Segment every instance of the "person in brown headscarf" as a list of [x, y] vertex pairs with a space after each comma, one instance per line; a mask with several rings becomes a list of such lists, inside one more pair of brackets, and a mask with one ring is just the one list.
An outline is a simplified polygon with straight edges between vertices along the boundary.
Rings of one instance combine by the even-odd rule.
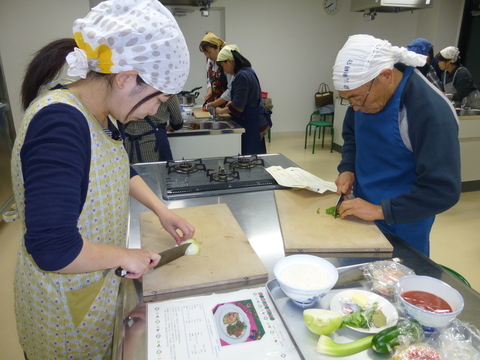
[[206, 67], [207, 71], [207, 92], [204, 99], [208, 104], [210, 106], [217, 107], [222, 105], [231, 100], [230, 91], [229, 86], [232, 80], [232, 75], [224, 72], [222, 68], [216, 64], [217, 57], [219, 52], [227, 44], [223, 40], [211, 32], [208, 32], [203, 38], [199, 46], [200, 51], [204, 53], [207, 59]]

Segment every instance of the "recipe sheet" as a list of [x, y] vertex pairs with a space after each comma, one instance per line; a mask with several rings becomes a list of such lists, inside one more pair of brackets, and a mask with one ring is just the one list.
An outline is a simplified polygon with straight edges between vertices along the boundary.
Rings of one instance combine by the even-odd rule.
[[337, 187], [334, 182], [328, 182], [298, 167], [292, 167], [285, 169], [280, 166], [272, 166], [266, 169], [280, 185], [288, 187], [305, 189], [322, 194], [328, 190], [333, 192], [337, 192]]
[[149, 303], [147, 305], [147, 332], [148, 360], [210, 360], [214, 359], [235, 360], [277, 359], [282, 360], [297, 360], [301, 359], [286, 329], [269, 296], [265, 287], [259, 287], [227, 293]]

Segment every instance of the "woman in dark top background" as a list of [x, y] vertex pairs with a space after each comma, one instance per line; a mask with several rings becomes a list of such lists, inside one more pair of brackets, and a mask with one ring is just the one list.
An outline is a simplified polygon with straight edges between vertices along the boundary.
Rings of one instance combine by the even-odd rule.
[[167, 135], [167, 131], [182, 129], [183, 121], [178, 97], [175, 95], [160, 105], [156, 114], [134, 122], [129, 122], [125, 127], [125, 146], [128, 153], [130, 163], [142, 163], [174, 160]]
[[[462, 104], [467, 107], [474, 108], [480, 108], [480, 93], [477, 87], [474, 83], [473, 78], [469, 71], [460, 62], [460, 54], [459, 49], [453, 46], [449, 46], [440, 51], [436, 56], [438, 60], [440, 69], [445, 70], [442, 79], [442, 90], [450, 100], [454, 101], [456, 107], [460, 107]], [[465, 103], [461, 102], [466, 98]]]
[[265, 110], [261, 95], [261, 87], [258, 79], [248, 59], [241, 55], [236, 45], [227, 45], [218, 53], [217, 62], [222, 67], [224, 71], [234, 76], [231, 88], [231, 100], [225, 108], [216, 108], [216, 114], [231, 113], [237, 123], [241, 126], [245, 128], [245, 132], [242, 136], [242, 155], [250, 155], [266, 153], [266, 148], [264, 136], [272, 125], [270, 115], [270, 111]]

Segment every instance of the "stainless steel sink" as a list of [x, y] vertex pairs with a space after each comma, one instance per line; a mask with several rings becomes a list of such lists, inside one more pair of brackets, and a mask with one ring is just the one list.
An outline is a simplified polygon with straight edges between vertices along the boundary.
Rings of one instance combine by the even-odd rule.
[[480, 109], [457, 109], [456, 111], [458, 116], [480, 116]]
[[188, 121], [184, 123], [184, 128], [195, 130], [216, 130], [229, 129], [234, 128], [234, 125], [226, 121], [197, 121], [199, 122], [192, 121]]

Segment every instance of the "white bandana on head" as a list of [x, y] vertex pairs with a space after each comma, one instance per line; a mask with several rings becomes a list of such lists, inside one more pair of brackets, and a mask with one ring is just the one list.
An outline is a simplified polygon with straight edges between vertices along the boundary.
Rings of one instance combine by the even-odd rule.
[[449, 46], [440, 51], [440, 53], [445, 59], [450, 60], [454, 63], [459, 59], [460, 52], [459, 51], [455, 46]]
[[384, 68], [393, 69], [394, 64], [398, 62], [413, 66], [423, 66], [426, 62], [426, 56], [417, 54], [402, 47], [392, 46], [390, 42], [376, 38], [370, 35], [359, 34], [351, 36], [349, 38], [338, 54], [333, 69], [333, 78], [334, 86], [337, 91], [346, 91], [355, 89], [363, 85], [372, 80], [381, 73]]
[[89, 70], [107, 74], [115, 74], [123, 71], [134, 70], [138, 72], [140, 77], [149, 85], [166, 94], [175, 94], [181, 91], [188, 77], [190, 62], [189, 53], [184, 37], [173, 16], [158, 0], [108, 0], [93, 8], [85, 18], [76, 20], [73, 26], [74, 38], [78, 47], [66, 57], [69, 65], [68, 75], [85, 78]]

